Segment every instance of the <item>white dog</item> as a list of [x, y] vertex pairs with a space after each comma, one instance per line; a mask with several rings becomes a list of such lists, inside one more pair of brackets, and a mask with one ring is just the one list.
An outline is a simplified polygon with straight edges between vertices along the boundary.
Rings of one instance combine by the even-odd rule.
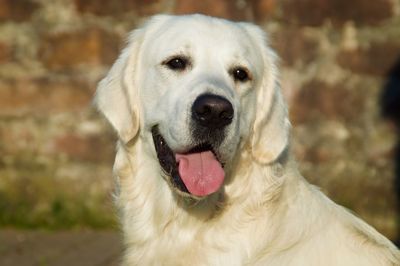
[[124, 265], [307, 265], [400, 265], [400, 253], [393, 244], [370, 226], [331, 201], [299, 174], [289, 148], [290, 125], [285, 104], [280, 91], [276, 56], [266, 43], [266, 36], [259, 27], [246, 23], [235, 23], [202, 15], [176, 16], [159, 15], [150, 19], [148, 23], [130, 35], [129, 42], [107, 76], [99, 84], [95, 99], [96, 105], [116, 130], [120, 139], [114, 167], [117, 187], [115, 197], [121, 220], [125, 245]]

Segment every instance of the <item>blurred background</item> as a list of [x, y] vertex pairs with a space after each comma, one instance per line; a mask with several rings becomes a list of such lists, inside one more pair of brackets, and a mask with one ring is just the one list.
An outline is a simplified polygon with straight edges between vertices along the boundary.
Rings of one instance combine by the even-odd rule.
[[113, 265], [118, 259], [120, 249], [114, 211], [111, 198], [112, 186], [111, 172], [116, 137], [109, 126], [90, 106], [97, 83], [105, 74], [124, 45], [126, 34], [153, 14], [162, 13], [178, 14], [201, 13], [241, 21], [254, 22], [269, 32], [271, 44], [281, 57], [282, 85], [290, 110], [290, 115], [293, 126], [293, 146], [302, 172], [309, 181], [317, 185], [337, 202], [352, 210], [392, 240], [397, 240], [399, 215], [396, 201], [400, 191], [400, 148], [398, 148], [400, 119], [400, 0], [229, 0], [27, 0], [0, 0], [0, 265]]

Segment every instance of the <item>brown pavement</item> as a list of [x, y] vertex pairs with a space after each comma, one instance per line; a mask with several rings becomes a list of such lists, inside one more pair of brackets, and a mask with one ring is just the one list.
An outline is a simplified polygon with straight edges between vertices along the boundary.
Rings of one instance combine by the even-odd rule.
[[0, 232], [0, 266], [68, 266], [72, 265], [77, 266], [115, 266], [119, 264], [120, 256], [122, 249], [118, 233], [114, 231], [64, 231], [60, 232], [38, 231], [20, 231], [8, 229], [2, 229]]

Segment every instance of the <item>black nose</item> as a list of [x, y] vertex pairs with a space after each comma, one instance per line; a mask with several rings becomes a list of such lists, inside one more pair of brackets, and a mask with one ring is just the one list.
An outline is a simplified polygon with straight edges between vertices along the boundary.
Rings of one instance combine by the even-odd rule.
[[198, 97], [194, 102], [192, 108], [192, 116], [195, 121], [201, 125], [208, 128], [215, 129], [222, 128], [226, 126], [231, 123], [233, 118], [234, 112], [232, 105], [228, 100], [222, 97], [217, 95], [207, 94], [203, 94]]

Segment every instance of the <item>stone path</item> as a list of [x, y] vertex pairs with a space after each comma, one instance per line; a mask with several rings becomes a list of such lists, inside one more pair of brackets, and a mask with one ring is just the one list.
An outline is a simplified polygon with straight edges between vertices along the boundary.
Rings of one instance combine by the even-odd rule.
[[5, 229], [7, 230], [0, 230], [0, 265], [3, 266], [91, 266], [117, 266], [119, 261], [122, 248], [119, 241], [119, 236], [117, 232], [109, 231], [65, 231], [61, 232], [33, 231], [18, 231]]

